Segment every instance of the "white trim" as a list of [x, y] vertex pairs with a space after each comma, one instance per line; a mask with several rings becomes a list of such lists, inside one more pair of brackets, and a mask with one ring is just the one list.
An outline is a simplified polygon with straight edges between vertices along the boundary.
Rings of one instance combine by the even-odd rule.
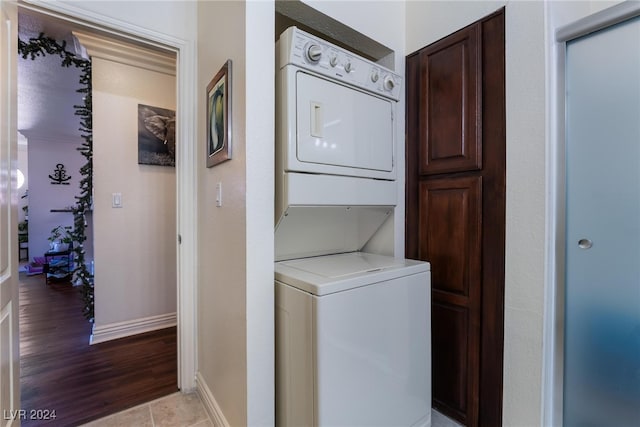
[[[273, 283], [274, 265], [274, 223], [275, 177], [274, 146], [275, 124], [273, 113], [265, 115], [265, 111], [273, 112], [273, 103], [267, 111], [263, 102], [247, 100], [245, 107], [246, 203], [246, 232], [245, 239], [246, 288], [245, 297], [246, 337], [246, 424], [250, 426], [275, 426], [275, 296]], [[252, 53], [245, 58], [245, 92], [255, 100], [274, 100], [275, 62], [273, 39], [264, 35], [274, 35], [274, 1], [247, 2], [245, 6], [245, 51]]]
[[99, 343], [152, 331], [176, 326], [177, 322], [176, 312], [159, 315], [108, 324], [103, 326], [93, 325], [93, 329], [90, 341], [91, 345]]
[[[18, 319], [13, 305], [15, 300], [11, 299], [7, 303], [0, 311], [0, 328], [2, 328], [4, 323], [8, 323], [8, 337], [0, 336], [2, 340], [1, 344], [5, 346], [8, 342], [8, 360], [2, 360], [4, 366], [5, 363], [8, 369], [4, 369], [0, 373], [0, 379], [8, 382], [9, 395], [6, 401], [2, 395], [2, 403], [8, 402], [10, 407], [8, 409], [13, 411], [21, 409], [20, 400], [20, 396], [16, 395], [18, 388], [14, 386], [18, 370], [13, 368], [20, 362], [15, 360], [16, 352], [14, 348], [15, 340], [14, 333], [17, 333], [14, 322]], [[10, 274], [4, 277], [0, 283], [5, 282], [8, 277], [11, 280]], [[12, 425], [16, 418], [12, 417], [7, 425]], [[3, 283], [2, 286], [18, 286], [17, 283], [7, 285], [6, 283]], [[3, 418], [5, 421], [7, 409], [4, 409]], [[8, 380], [4, 375], [8, 370]]]
[[547, 120], [546, 138], [547, 142], [546, 153], [546, 202], [545, 275], [543, 331], [542, 386], [541, 407], [543, 425], [562, 425], [563, 403], [563, 338], [564, 296], [563, 292], [565, 213], [564, 206], [565, 193], [564, 188], [564, 77], [564, 45], [555, 43], [553, 34], [551, 31], [548, 35], [550, 42], [546, 74], [547, 86]]
[[178, 281], [178, 386], [184, 392], [195, 390], [195, 375], [197, 367], [197, 289], [198, 249], [197, 222], [198, 185], [197, 181], [198, 163], [197, 122], [196, 105], [198, 101], [196, 87], [197, 75], [195, 41], [182, 43], [178, 55], [178, 68], [177, 131], [181, 141], [192, 142], [179, 144], [176, 161], [179, 166], [177, 170], [177, 191], [178, 197], [177, 214], [179, 241], [177, 253]]
[[543, 339], [543, 361], [542, 414], [543, 425], [562, 425], [563, 417], [564, 306], [565, 244], [565, 197], [565, 68], [566, 42], [581, 37], [640, 15], [640, 2], [630, 0], [616, 5], [561, 27], [549, 35], [549, 50], [547, 72], [548, 119], [547, 130], [547, 167], [546, 176], [547, 184], [546, 209], [545, 288], [545, 305]]
[[212, 393], [202, 375], [198, 372], [196, 375], [196, 391], [201, 399], [206, 411], [216, 427], [230, 427], [230, 425], [226, 419], [221, 409]]
[[556, 34], [556, 42], [561, 43], [566, 42], [614, 25], [640, 15], [640, 2], [636, 0], [628, 0], [593, 14], [557, 29]]
[[105, 33], [141, 43], [175, 51], [177, 55], [177, 140], [182, 142], [178, 145], [176, 157], [177, 187], [177, 229], [181, 239], [177, 252], [177, 264], [178, 374], [178, 386], [184, 393], [195, 389], [197, 316], [196, 291], [197, 278], [196, 274], [198, 262], [196, 223], [197, 205], [197, 170], [196, 140], [197, 118], [194, 110], [197, 100], [195, 85], [197, 74], [195, 41], [181, 39], [153, 31], [78, 8], [70, 3], [54, 2], [39, 0], [22, 0], [19, 6]]
[[77, 30], [71, 32], [86, 50], [89, 56], [96, 57], [131, 66], [174, 76], [176, 75], [176, 62], [174, 54], [164, 51], [153, 50], [118, 41], [95, 34], [91, 34]]

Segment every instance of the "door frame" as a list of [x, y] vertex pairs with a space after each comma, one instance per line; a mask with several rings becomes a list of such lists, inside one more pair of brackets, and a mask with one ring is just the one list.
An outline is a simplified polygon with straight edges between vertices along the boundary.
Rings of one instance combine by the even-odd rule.
[[547, 183], [546, 212], [547, 236], [546, 240], [545, 305], [543, 339], [543, 425], [562, 425], [563, 416], [564, 332], [565, 277], [566, 187], [565, 152], [566, 148], [565, 105], [566, 46], [568, 42], [596, 31], [604, 29], [640, 15], [640, 2], [625, 1], [566, 25], [551, 30], [552, 45], [549, 54], [550, 63], [548, 93], [550, 99], [547, 129]]
[[177, 202], [176, 211], [178, 236], [176, 236], [177, 290], [178, 387], [183, 392], [193, 391], [196, 387], [195, 376], [197, 365], [196, 339], [197, 317], [196, 290], [197, 276], [197, 170], [197, 152], [195, 145], [197, 124], [195, 106], [197, 102], [195, 89], [196, 61], [196, 49], [194, 40], [185, 40], [134, 25], [78, 8], [72, 4], [37, 0], [23, 0], [18, 3], [18, 7], [86, 27], [90, 29], [115, 35], [133, 41], [173, 51], [177, 54], [176, 75], [177, 120], [176, 137], [181, 143], [177, 145], [176, 166], [176, 186]]

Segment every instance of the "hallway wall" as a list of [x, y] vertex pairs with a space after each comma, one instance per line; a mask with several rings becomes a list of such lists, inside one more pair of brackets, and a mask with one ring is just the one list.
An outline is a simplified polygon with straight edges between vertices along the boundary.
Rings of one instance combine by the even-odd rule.
[[[201, 261], [199, 270], [198, 315], [198, 375], [203, 387], [208, 388], [213, 399], [230, 425], [247, 425], [247, 287], [246, 157], [247, 153], [246, 126], [246, 4], [242, 2], [203, 2], [198, 5], [199, 40], [225, 39], [225, 43], [200, 43], [198, 47], [199, 71], [197, 87], [201, 88], [198, 141], [205, 141], [206, 94], [204, 90], [217, 72], [229, 58], [232, 62], [231, 77], [232, 159], [211, 168], [206, 168], [205, 144], [199, 147], [202, 154], [197, 166], [199, 171], [199, 228], [201, 232], [199, 242]], [[222, 186], [222, 207], [215, 207], [216, 186], [219, 182]], [[213, 28], [208, 22], [218, 22]]]
[[[175, 110], [176, 101], [175, 76], [124, 64], [92, 55], [93, 92], [94, 186], [94, 210], [93, 214], [95, 269], [95, 308], [94, 343], [121, 335], [102, 335], [103, 330], [116, 326], [123, 328], [122, 322], [135, 324], [145, 320], [149, 329], [176, 325], [176, 172], [175, 167], [138, 164], [138, 104]], [[112, 193], [121, 193], [122, 208], [112, 208]], [[128, 335], [139, 331], [134, 329], [122, 333]]]

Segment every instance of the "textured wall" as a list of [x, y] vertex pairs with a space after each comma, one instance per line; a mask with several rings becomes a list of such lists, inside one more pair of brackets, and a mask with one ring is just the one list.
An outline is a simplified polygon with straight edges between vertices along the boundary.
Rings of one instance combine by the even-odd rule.
[[[93, 62], [94, 168], [94, 228], [96, 327], [153, 316], [176, 313], [176, 173], [174, 167], [138, 165], [138, 103], [175, 110], [175, 77], [94, 57]], [[122, 208], [112, 208], [112, 193], [122, 193]]]
[[[198, 5], [198, 26], [199, 30], [198, 63], [199, 78], [197, 86], [200, 90], [199, 140], [205, 142], [206, 86], [228, 58], [232, 60], [232, 142], [233, 156], [231, 160], [211, 168], [205, 168], [205, 146], [201, 145], [202, 154], [198, 163], [199, 175], [199, 249], [200, 257], [198, 303], [198, 371], [208, 386], [228, 422], [232, 425], [247, 425], [247, 331], [246, 310], [247, 288], [246, 173], [246, 109], [245, 4], [241, 2], [203, 2]], [[215, 207], [216, 183], [222, 183], [223, 206]]]

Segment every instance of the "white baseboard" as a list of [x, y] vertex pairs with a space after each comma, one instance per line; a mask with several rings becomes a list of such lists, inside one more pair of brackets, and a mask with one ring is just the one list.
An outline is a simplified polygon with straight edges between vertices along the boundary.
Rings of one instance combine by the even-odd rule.
[[217, 427], [230, 427], [230, 426], [216, 400], [201, 374], [200, 372], [196, 372], [196, 390], [202, 401], [205, 408], [213, 423]]
[[177, 321], [176, 312], [167, 314], [152, 316], [149, 317], [99, 326], [94, 323], [92, 334], [90, 338], [90, 344], [94, 344], [134, 335], [175, 326], [177, 325]]

